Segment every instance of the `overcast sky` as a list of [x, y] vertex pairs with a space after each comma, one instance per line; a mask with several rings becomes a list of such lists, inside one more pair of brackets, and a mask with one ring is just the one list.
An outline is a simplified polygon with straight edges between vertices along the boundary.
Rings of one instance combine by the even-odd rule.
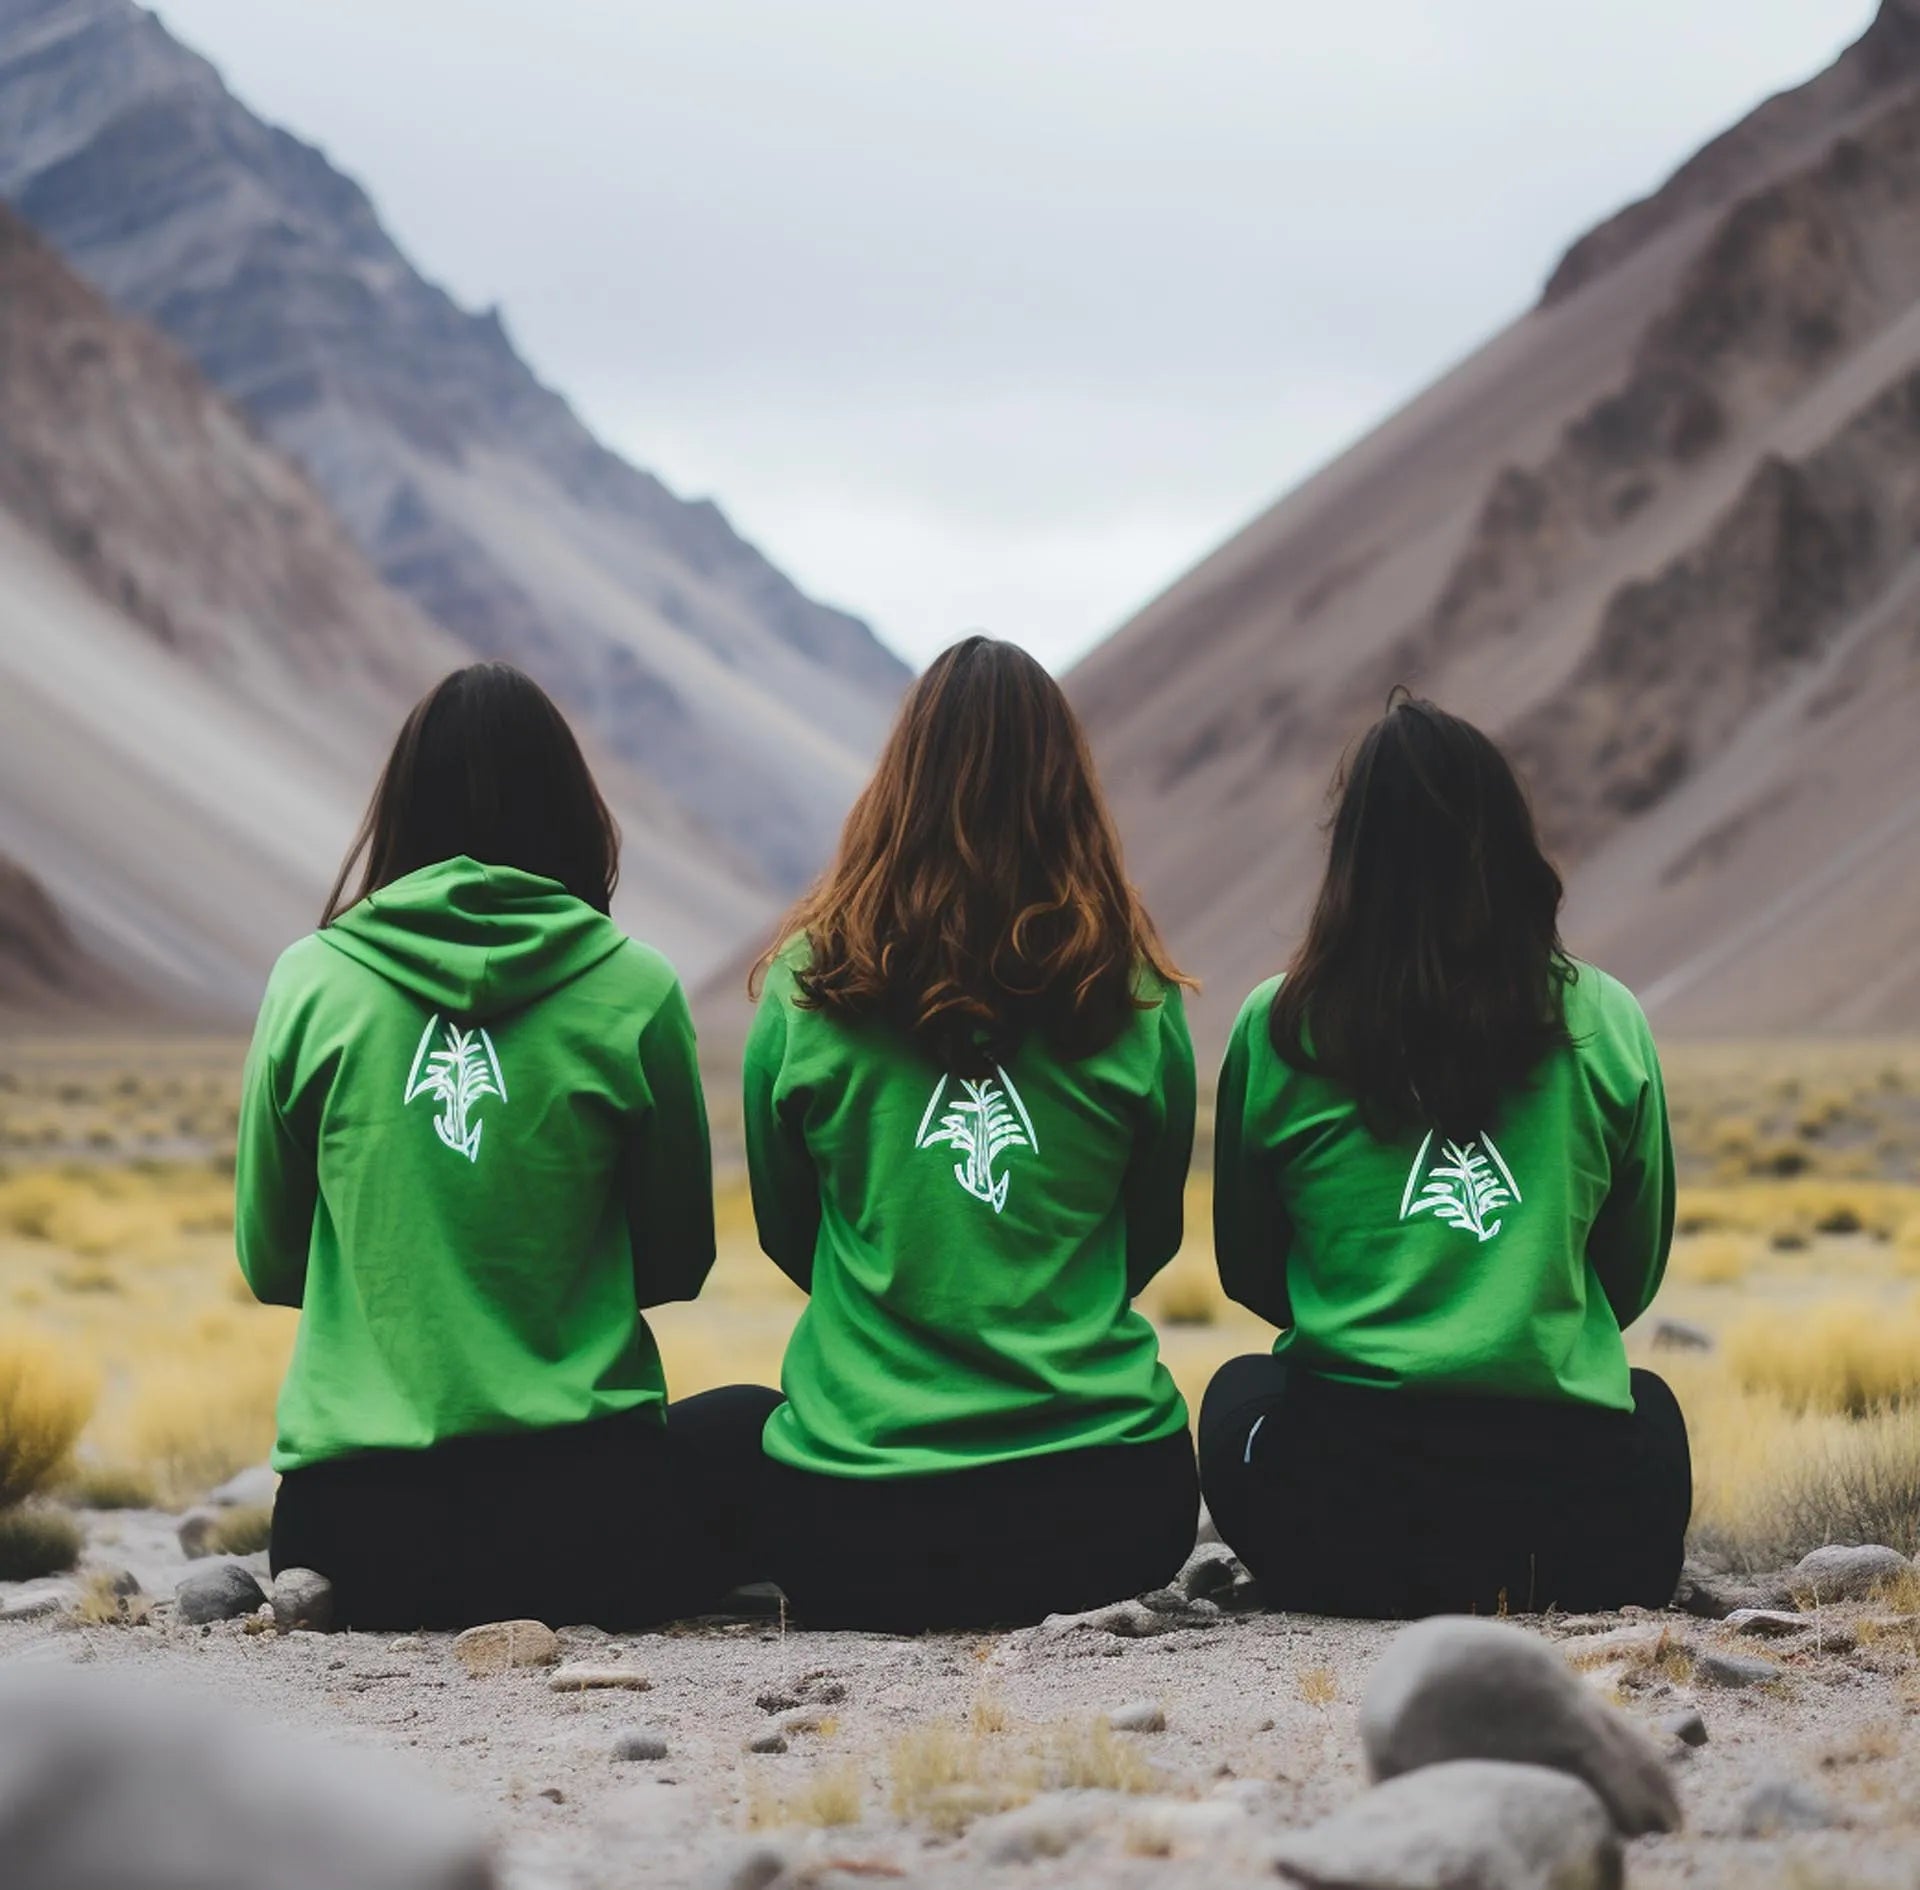
[[259, 111], [317, 142], [368, 187], [415, 263], [471, 306], [498, 302], [522, 351], [609, 442], [689, 495], [707, 494], [808, 589], [860, 613], [915, 659], [975, 626], [1018, 638], [1058, 665], [1078, 654], [1279, 494], [1530, 302], [1565, 242], [1664, 173], [1765, 94], [1810, 74], [1866, 26], [1874, 0], [1313, 0], [177, 0], [157, 8]]

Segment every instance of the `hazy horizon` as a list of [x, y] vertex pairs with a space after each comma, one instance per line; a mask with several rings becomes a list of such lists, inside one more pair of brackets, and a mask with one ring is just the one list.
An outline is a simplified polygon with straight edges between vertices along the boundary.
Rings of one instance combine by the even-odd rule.
[[1172, 17], [1140, 0], [1034, 15], [1003, 0], [900, 12], [876, 0], [816, 0], [803, 31], [771, 0], [727, 0], [668, 18], [617, 15], [586, 0], [416, 0], [400, 8], [364, 0], [170, 0], [158, 10], [263, 115], [316, 142], [364, 185], [419, 266], [469, 306], [501, 305], [515, 342], [611, 444], [689, 496], [713, 496], [742, 530], [813, 593], [857, 612], [913, 661], [973, 626], [1020, 638], [1057, 667], [1078, 656], [1235, 529], [1527, 305], [1568, 240], [1659, 179], [1768, 92], [1811, 75], [1867, 24], [1871, 0], [1621, 0], [1605, 21], [1480, 0], [1435, 19], [1414, 0], [1335, 11], [1213, 0]]

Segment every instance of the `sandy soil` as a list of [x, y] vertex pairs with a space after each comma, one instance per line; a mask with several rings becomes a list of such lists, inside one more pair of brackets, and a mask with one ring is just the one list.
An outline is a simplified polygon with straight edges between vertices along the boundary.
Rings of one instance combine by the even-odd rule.
[[[61, 1615], [0, 1625], [0, 1663], [89, 1663], [179, 1678], [271, 1719], [348, 1741], [414, 1752], [499, 1837], [510, 1890], [722, 1885], [752, 1848], [770, 1844], [829, 1884], [905, 1878], [930, 1885], [1224, 1885], [1273, 1881], [1265, 1852], [1274, 1835], [1338, 1807], [1363, 1789], [1354, 1715], [1389, 1627], [1250, 1614], [1136, 1640], [1088, 1629], [912, 1639], [804, 1632], [750, 1620], [620, 1638], [580, 1628], [562, 1633], [565, 1656], [630, 1661], [651, 1680], [648, 1691], [555, 1695], [541, 1669], [470, 1679], [445, 1635], [273, 1635], [234, 1622], [198, 1630], [166, 1620], [144, 1626], [77, 1627]], [[1648, 1885], [1920, 1887], [1920, 1622], [1871, 1605], [1825, 1610], [1816, 1633], [1765, 1643], [1683, 1616], [1582, 1617], [1530, 1624], [1648, 1725], [1692, 1703], [1711, 1734], [1703, 1750], [1674, 1758], [1689, 1829], [1633, 1846], [1631, 1881]], [[897, 1775], [918, 1731], [948, 1722], [970, 1777], [941, 1801], [983, 1813], [956, 1835], [926, 1809], [896, 1815]], [[1026, 1810], [993, 1810], [1059, 1778], [1062, 1753], [1099, 1751], [1093, 1721], [1138, 1701], [1162, 1706], [1164, 1731], [1114, 1735], [1093, 1770], [1141, 1772], [1126, 1797], [1048, 1796]], [[96, 1517], [96, 1562], [134, 1568], [152, 1594], [166, 1594], [185, 1566], [160, 1515]], [[1743, 1803], [1758, 1784], [1793, 1779], [1830, 1807], [1835, 1828], [1756, 1841], [1737, 1834]], [[1732, 1691], [1651, 1661], [1662, 1635], [1687, 1650], [1721, 1649], [1777, 1663], [1774, 1683]], [[829, 1829], [787, 1820], [822, 1780], [857, 1793], [858, 1820]], [[791, 1719], [775, 1697], [812, 1694], [784, 1754], [748, 1754], [747, 1742]], [[668, 1746], [664, 1762], [616, 1761], [618, 1734], [656, 1731]], [[1038, 1820], [1058, 1855], [1016, 1859], [1014, 1834]]]

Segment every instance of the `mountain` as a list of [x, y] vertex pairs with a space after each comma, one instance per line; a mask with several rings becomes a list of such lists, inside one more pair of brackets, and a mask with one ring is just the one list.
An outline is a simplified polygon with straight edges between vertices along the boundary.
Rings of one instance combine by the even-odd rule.
[[[158, 332], [115, 311], [14, 214], [0, 205], [0, 1009], [110, 1003], [229, 1023], [245, 1020], [277, 951], [310, 927], [394, 728], [410, 701], [463, 654], [453, 639], [380, 581], [313, 486]], [[762, 920], [770, 899], [762, 882], [615, 762], [605, 778], [628, 832], [626, 917], [697, 971]]]
[[706, 502], [686, 502], [606, 449], [517, 355], [496, 312], [470, 314], [422, 278], [385, 232], [367, 195], [315, 149], [249, 113], [212, 68], [132, 0], [0, 0], [0, 190], [114, 304], [161, 327], [321, 490], [374, 570], [467, 651], [518, 661], [548, 685], [605, 748], [740, 855], [776, 890], [797, 885], [823, 856], [907, 676], [904, 667], [855, 619], [807, 599]]
[[1403, 681], [1483, 723], [1519, 756], [1570, 884], [1569, 943], [1634, 983], [1663, 1031], [1697, 1034], [1920, 1028], [1920, 384], [1920, 0], [1886, 0], [1871, 29], [1824, 74], [1761, 105], [1666, 182], [1571, 246], [1535, 308], [1215, 553], [1097, 650], [1069, 679], [1104, 763], [1137, 876], [1211, 993], [1198, 1015], [1216, 1042], [1244, 990], [1285, 961], [1321, 871], [1326, 785], [1345, 748]]

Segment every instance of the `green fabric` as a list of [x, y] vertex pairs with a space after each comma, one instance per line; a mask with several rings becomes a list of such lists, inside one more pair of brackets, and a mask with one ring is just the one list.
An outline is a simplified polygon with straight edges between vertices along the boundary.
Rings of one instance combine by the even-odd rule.
[[269, 984], [246, 1069], [237, 1154], [236, 1233], [241, 1269], [260, 1300], [302, 1309], [295, 1349], [280, 1399], [274, 1466], [283, 1472], [364, 1448], [421, 1448], [458, 1435], [551, 1427], [665, 1404], [661, 1360], [640, 1308], [697, 1294], [714, 1259], [710, 1158], [691, 1016], [670, 965], [553, 882], [460, 858], [418, 872], [378, 892], [282, 955]]
[[745, 1052], [745, 1128], [756, 1221], [765, 1252], [811, 1295], [785, 1352], [782, 1404], [764, 1430], [767, 1454], [797, 1468], [862, 1478], [938, 1473], [1080, 1447], [1156, 1442], [1185, 1426], [1185, 1405], [1159, 1358], [1156, 1333], [1129, 1301], [1178, 1251], [1194, 1114], [1194, 1064], [1179, 990], [1159, 987], [1110, 1048], [1074, 1063], [1032, 1040], [981, 1090], [948, 1078], [895, 1031], [834, 1021], [795, 1003], [799, 946], [773, 966]]
[[1649, 1027], [1632, 993], [1605, 973], [1582, 964], [1565, 1000], [1572, 1047], [1555, 1053], [1464, 1152], [1416, 1130], [1387, 1142], [1368, 1133], [1352, 1096], [1330, 1080], [1291, 1068], [1275, 1054], [1267, 1025], [1278, 979], [1257, 988], [1241, 1010], [1221, 1074], [1215, 1127], [1215, 1241], [1221, 1277], [1229, 1295], [1284, 1330], [1275, 1348], [1324, 1376], [1386, 1387], [1473, 1391], [1632, 1408], [1622, 1331], [1649, 1306], [1663, 1275], [1674, 1225], [1674, 1161], [1661, 1070]]

